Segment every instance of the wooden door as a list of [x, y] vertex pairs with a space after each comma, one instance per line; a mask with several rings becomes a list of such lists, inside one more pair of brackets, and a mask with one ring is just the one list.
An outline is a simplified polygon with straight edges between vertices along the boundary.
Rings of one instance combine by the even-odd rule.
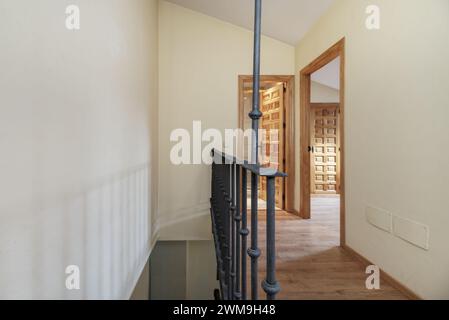
[[[263, 114], [260, 128], [265, 130], [265, 134], [262, 138], [262, 145], [266, 145], [266, 152], [262, 155], [261, 160], [262, 165], [276, 168], [280, 171], [284, 171], [284, 161], [285, 157], [284, 152], [284, 125], [284, 117], [285, 113], [284, 106], [284, 84], [280, 84], [263, 92], [261, 100], [261, 110]], [[275, 197], [276, 207], [282, 209], [284, 208], [284, 180], [281, 178], [276, 178], [275, 186], [276, 188], [276, 193]], [[266, 200], [266, 178], [260, 178], [260, 198]]]
[[340, 177], [339, 173], [339, 155], [340, 151], [339, 144], [339, 104], [315, 104], [311, 103], [311, 118], [310, 135], [312, 139], [311, 158], [311, 192], [314, 194], [339, 194]]

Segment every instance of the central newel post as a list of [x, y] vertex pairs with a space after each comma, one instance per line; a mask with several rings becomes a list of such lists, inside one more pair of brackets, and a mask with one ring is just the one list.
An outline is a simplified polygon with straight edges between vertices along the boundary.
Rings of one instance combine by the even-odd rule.
[[[252, 111], [248, 114], [252, 121], [251, 161], [253, 165], [259, 166], [259, 120], [262, 116], [260, 109], [260, 59], [261, 25], [262, 0], [255, 0], [254, 37], [253, 68], [253, 98]], [[273, 300], [278, 292], [281, 290], [275, 276], [275, 207], [275, 180], [277, 174], [263, 176], [262, 179], [266, 179], [267, 186], [266, 223], [266, 248], [267, 252], [266, 263], [266, 278], [262, 283], [262, 287], [266, 294], [268, 300]], [[261, 253], [258, 247], [258, 193], [259, 175], [252, 171], [251, 178], [251, 247], [248, 251], [248, 254], [251, 258], [251, 297], [254, 301], [258, 299], [258, 259]]]
[[[284, 173], [278, 171], [278, 168], [266, 167], [259, 163], [259, 121], [262, 116], [260, 108], [260, 56], [261, 34], [261, 0], [255, 0], [254, 64], [253, 69], [253, 100], [252, 109], [249, 115], [252, 121], [251, 159], [242, 161], [233, 155], [229, 155], [215, 149], [212, 151], [213, 161], [212, 165], [211, 202], [211, 218], [217, 262], [217, 276], [220, 286], [213, 294], [217, 299], [232, 300], [245, 300], [250, 296], [247, 287], [247, 261], [250, 256], [250, 267], [251, 299], [258, 300], [258, 293], [261, 288], [258, 278], [258, 262], [261, 255], [261, 251], [258, 246], [258, 194], [259, 180], [266, 182], [266, 278], [262, 281], [261, 285], [268, 299], [274, 299], [280, 288], [275, 276], [276, 269], [275, 264], [275, 202], [275, 179], [287, 177]], [[248, 191], [247, 172], [251, 172], [251, 230], [248, 230], [247, 215], [247, 195]], [[251, 240], [249, 248], [247, 243], [249, 235]]]
[[[261, 28], [261, 0], [255, 0], [254, 36], [253, 67], [253, 96], [252, 111], [248, 114], [252, 121], [251, 159], [252, 164], [258, 165], [259, 163], [258, 155], [259, 147], [258, 138], [259, 120], [263, 114], [260, 111], [260, 98], [259, 94], [260, 86], [260, 50]], [[258, 300], [258, 259], [260, 256], [260, 250], [258, 246], [258, 175], [252, 172], [251, 177], [251, 246], [248, 250], [248, 254], [251, 259], [251, 296], [252, 300]]]

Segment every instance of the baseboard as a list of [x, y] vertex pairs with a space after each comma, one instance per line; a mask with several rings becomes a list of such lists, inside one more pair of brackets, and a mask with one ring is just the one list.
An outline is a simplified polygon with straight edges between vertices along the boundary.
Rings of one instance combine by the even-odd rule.
[[[210, 215], [210, 202], [208, 201], [206, 202], [202, 202], [192, 206], [184, 208], [180, 208], [170, 211], [165, 211], [159, 214], [159, 218], [157, 219], [156, 224], [159, 230], [169, 226], [200, 217], [206, 215]], [[171, 212], [177, 212], [174, 214]]]
[[[386, 282], [393, 287], [398, 290], [411, 300], [425, 300], [410, 289], [391, 276], [387, 273], [380, 269], [381, 279]], [[342, 248], [347, 252], [358, 260], [366, 266], [371, 265], [376, 265], [370, 261], [363, 256], [347, 245], [343, 245]]]
[[291, 212], [290, 213], [296, 216], [301, 217], [301, 215], [299, 211], [295, 209]]

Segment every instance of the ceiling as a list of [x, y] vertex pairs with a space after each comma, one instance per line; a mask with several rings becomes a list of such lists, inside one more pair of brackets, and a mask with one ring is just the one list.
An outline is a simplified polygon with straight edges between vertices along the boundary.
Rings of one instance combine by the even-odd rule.
[[337, 90], [341, 89], [340, 88], [340, 58], [338, 57], [311, 75], [311, 80], [327, 86]]
[[[262, 0], [262, 34], [292, 45], [296, 45], [303, 37], [312, 26], [330, 6], [336, 0]], [[219, 19], [248, 29], [253, 31], [254, 0], [166, 0], [169, 2], [177, 4], [184, 7]]]

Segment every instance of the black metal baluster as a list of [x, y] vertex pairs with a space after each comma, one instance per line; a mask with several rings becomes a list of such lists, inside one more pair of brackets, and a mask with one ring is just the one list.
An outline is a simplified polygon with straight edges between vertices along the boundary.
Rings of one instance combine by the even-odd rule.
[[248, 254], [251, 259], [251, 296], [252, 300], [258, 300], [258, 259], [260, 256], [260, 250], [258, 247], [258, 183], [258, 176], [252, 172], [251, 177], [251, 246], [248, 250]]
[[[218, 269], [219, 271], [218, 258], [218, 252], [216, 236], [216, 232], [215, 213], [214, 205], [215, 199], [215, 180], [216, 182], [215, 173], [216, 169], [215, 168], [215, 163], [212, 163], [212, 169], [211, 190], [211, 194], [210, 203], [211, 207], [210, 210], [211, 218], [212, 232], [215, 250], [216, 255], [217, 269], [217, 280], [219, 280]], [[213, 152], [212, 155], [213, 157]]]
[[234, 217], [236, 228], [233, 240], [235, 241], [235, 286], [234, 297], [237, 301], [241, 299], [240, 284], [240, 254], [241, 244], [240, 237], [241, 225], [240, 202], [240, 166], [236, 164], [235, 167], [235, 191], [234, 196], [235, 202], [235, 208]]
[[[260, 100], [259, 92], [260, 88], [260, 48], [261, 26], [261, 0], [255, 0], [254, 38], [253, 67], [253, 101], [252, 110], [249, 115], [252, 120], [252, 155], [251, 153], [252, 163], [257, 165], [259, 164], [258, 157], [259, 120], [262, 115], [259, 108]], [[258, 300], [258, 259], [260, 255], [260, 251], [257, 246], [258, 220], [257, 214], [258, 210], [257, 202], [258, 200], [258, 175], [252, 172], [251, 177], [251, 248], [247, 251], [251, 259], [251, 296], [253, 300]]]
[[230, 299], [234, 300], [236, 277], [236, 265], [235, 254], [236, 250], [235, 241], [236, 228], [235, 217], [236, 210], [235, 203], [235, 165], [231, 164], [229, 167], [230, 177], [230, 188], [229, 205], [230, 209], [229, 214], [230, 223], [231, 227], [230, 238], [229, 238], [231, 250], [231, 256], [230, 254], [231, 259], [230, 264], [231, 264], [230, 281], [231, 281], [230, 288]]
[[225, 229], [226, 235], [226, 279], [228, 291], [228, 300], [232, 300], [232, 277], [231, 273], [232, 269], [232, 262], [231, 233], [232, 215], [231, 208], [232, 204], [231, 193], [231, 166], [226, 164], [225, 166], [226, 174], [226, 196], [225, 201], [226, 199], [225, 221], [226, 225]]
[[224, 164], [220, 164], [220, 178], [219, 182], [221, 191], [220, 204], [220, 225], [219, 229], [221, 244], [221, 254], [222, 264], [221, 277], [223, 284], [223, 292], [222, 294], [224, 299], [228, 299], [229, 286], [228, 277], [228, 269], [227, 258], [228, 254], [227, 237], [226, 226], [227, 228], [226, 219], [227, 206], [226, 197], [227, 197], [225, 181], [226, 181], [226, 169]]
[[262, 282], [262, 286], [267, 295], [267, 300], [274, 300], [276, 295], [280, 290], [279, 284], [276, 280], [275, 273], [275, 257], [276, 253], [275, 248], [275, 177], [267, 177], [267, 194], [266, 227], [266, 245], [267, 249], [266, 268], [266, 279]]
[[242, 286], [242, 301], [247, 299], [247, 243], [247, 238], [249, 234], [249, 231], [247, 227], [247, 170], [244, 168], [242, 168], [242, 209], [241, 213], [242, 219], [242, 228], [240, 232], [242, 239], [242, 280], [241, 278]]
[[217, 206], [217, 202], [218, 196], [217, 192], [218, 190], [217, 183], [218, 185], [218, 170], [217, 166], [214, 162], [212, 165], [212, 171], [211, 194], [211, 209], [212, 229], [214, 244], [216, 252], [217, 268], [217, 280], [219, 280], [220, 292], [223, 292], [222, 282], [220, 278], [220, 274], [222, 265], [221, 257], [220, 242], [218, 238], [219, 233], [218, 230], [218, 224], [217, 219], [219, 210]]

